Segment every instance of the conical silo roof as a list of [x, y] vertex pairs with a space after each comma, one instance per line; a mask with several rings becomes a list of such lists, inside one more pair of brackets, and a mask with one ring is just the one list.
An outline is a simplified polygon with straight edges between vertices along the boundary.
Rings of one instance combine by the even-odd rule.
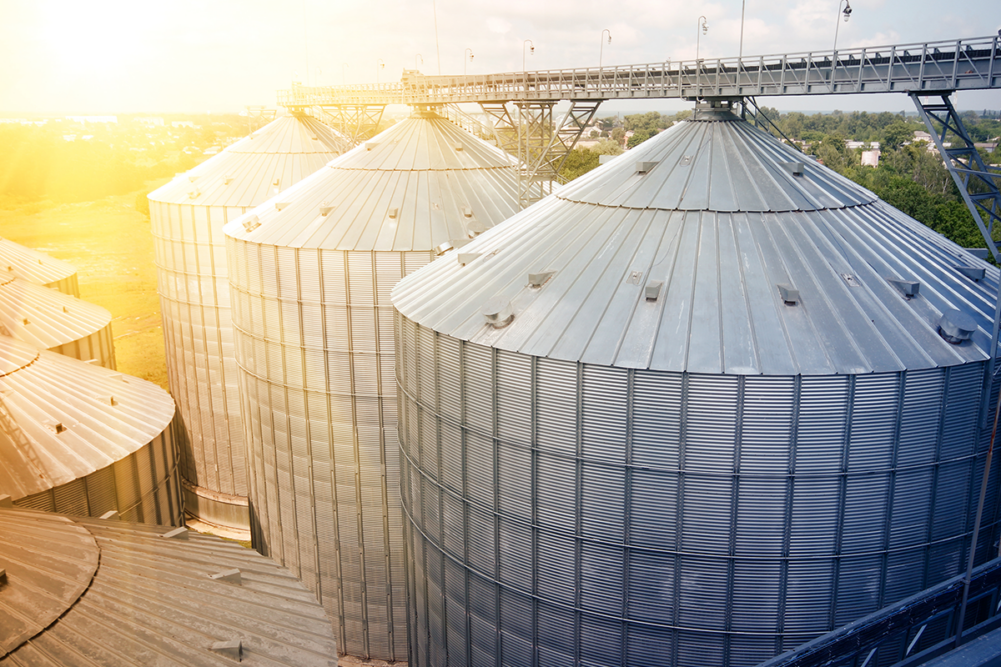
[[174, 402], [166, 392], [152, 383], [48, 351], [42, 351], [9, 337], [0, 336], [0, 495], [9, 495], [15, 501], [68, 483], [114, 464], [154, 440], [168, 428], [174, 415]]
[[[709, 111], [677, 125], [572, 183], [451, 256], [405, 278], [393, 292], [393, 304], [405, 316], [423, 326], [460, 339], [542, 357], [637, 369], [737, 374], [812, 375], [892, 371], [957, 365], [986, 358], [999, 272], [859, 186], [725, 111]], [[954, 346], [938, 335], [940, 318], [954, 309], [974, 318], [977, 327], [970, 340]], [[510, 323], [498, 329], [485, 321], [484, 309], [504, 318], [513, 313]]]
[[0, 237], [0, 269], [8, 271], [25, 280], [42, 286], [54, 288], [72, 296], [79, 296], [79, 292], [76, 267], [68, 263], [14, 242], [8, 239]]
[[52, 289], [45, 288], [16, 277], [13, 273], [0, 269], [0, 335], [10, 336], [41, 349], [46, 349], [85, 361], [94, 360], [101, 365], [114, 369], [114, 352], [111, 331], [111, 315], [106, 309]]
[[210, 536], [172, 528], [127, 523], [114, 520], [84, 519], [34, 511], [0, 508], [0, 562], [6, 571], [6, 579], [0, 582], [0, 666], [33, 664], [41, 667], [134, 664], [219, 666], [237, 664], [306, 667], [327, 667], [336, 662], [336, 647], [330, 622], [312, 594], [287, 570], [250, 549]]
[[416, 111], [409, 117], [327, 165], [327, 167], [253, 211], [252, 215], [229, 223], [224, 231], [231, 237], [262, 245], [339, 250], [382, 251], [432, 250], [445, 242], [467, 239], [517, 212], [517, 177], [514, 158], [480, 140], [432, 111]]
[[332, 128], [309, 116], [299, 115], [288, 115], [279, 118], [252, 133], [203, 163], [182, 174], [149, 195], [150, 201], [199, 206], [248, 207], [261, 203], [291, 184], [299, 181], [331, 160], [341, 149], [344, 141]]

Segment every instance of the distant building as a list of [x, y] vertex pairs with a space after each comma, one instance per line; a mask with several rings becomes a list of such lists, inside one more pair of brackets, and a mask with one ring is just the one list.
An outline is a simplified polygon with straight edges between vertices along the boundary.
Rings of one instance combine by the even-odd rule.
[[136, 119], [136, 122], [150, 126], [156, 126], [160, 127], [164, 126], [164, 119], [161, 117], [141, 117]]
[[864, 166], [878, 167], [879, 159], [881, 153], [879, 149], [875, 149], [863, 151], [861, 158], [861, 165]]
[[869, 142], [848, 140], [845, 142], [846, 148], [853, 150], [861, 148], [868, 150], [871, 149], [880, 149], [880, 142]]
[[74, 122], [78, 122], [82, 124], [90, 123], [94, 123], [117, 124], [118, 122], [117, 116], [66, 116], [66, 119]]
[[914, 131], [914, 141], [922, 141], [932, 142], [932, 137], [928, 132], [920, 131]]
[[194, 128], [195, 126], [192, 121], [172, 121], [171, 126], [175, 128], [186, 127]]

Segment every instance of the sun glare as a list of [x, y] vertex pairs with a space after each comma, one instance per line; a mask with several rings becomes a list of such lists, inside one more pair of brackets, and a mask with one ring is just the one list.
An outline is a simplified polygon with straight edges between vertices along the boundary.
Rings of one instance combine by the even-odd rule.
[[149, 3], [102, 2], [97, 10], [89, 3], [60, 3], [57, 11], [49, 5], [49, 10], [41, 18], [39, 40], [44, 45], [52, 67], [62, 74], [89, 79], [123, 74], [145, 50], [146, 34], [155, 19], [155, 7]]

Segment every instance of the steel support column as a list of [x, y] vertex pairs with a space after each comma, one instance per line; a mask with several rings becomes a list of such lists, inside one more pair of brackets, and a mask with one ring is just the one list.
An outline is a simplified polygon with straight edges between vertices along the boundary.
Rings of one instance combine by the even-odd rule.
[[385, 108], [385, 104], [337, 104], [335, 105], [323, 105], [315, 107], [317, 117], [322, 121], [336, 130], [354, 145], [363, 142], [376, 134]]
[[[1000, 170], [986, 166], [949, 98], [951, 90], [931, 94], [916, 92], [909, 93], [936, 146], [979, 230], [994, 261], [999, 264], [999, 249], [993, 237], [995, 223], [1001, 220], [1001, 194], [998, 187], [997, 179], [1001, 178]], [[982, 412], [985, 423], [989, 412], [988, 405], [996, 364], [999, 328], [1001, 324], [1001, 289], [996, 298], [990, 348], [990, 354], [985, 381], [984, 404]], [[939, 98], [935, 101], [921, 100], [928, 97]], [[947, 138], [950, 144], [946, 146]]]

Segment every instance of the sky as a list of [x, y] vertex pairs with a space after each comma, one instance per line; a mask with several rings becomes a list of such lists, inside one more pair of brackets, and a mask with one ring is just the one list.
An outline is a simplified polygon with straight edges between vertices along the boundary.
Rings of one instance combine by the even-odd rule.
[[[598, 66], [600, 48], [603, 65], [642, 63], [694, 58], [697, 44], [701, 58], [737, 56], [741, 29], [741, 0], [693, 0], [657, 3], [646, 0], [443, 0], [346, 2], [342, 0], [170, 0], [0, 0], [0, 113], [100, 114], [105, 113], [235, 112], [249, 105], [276, 105], [276, 90], [288, 88], [293, 79], [312, 85], [398, 81], [404, 68], [435, 74], [482, 73], [520, 71], [524, 57], [529, 70]], [[758, 55], [832, 49], [837, 26], [839, 48], [925, 42], [995, 35], [1001, 27], [1001, 2], [994, 0], [935, 1], [929, 0], [852, 0], [851, 21], [838, 23], [838, 0], [744, 0], [743, 54]], [[785, 110], [914, 110], [905, 94], [880, 95], [765, 98], [758, 102]], [[960, 92], [957, 104], [962, 109], [1001, 109], [1001, 91]], [[684, 109], [689, 102], [605, 103], [602, 110]], [[525, 39], [533, 40], [535, 54], [523, 56]], [[700, 36], [699, 16], [706, 16], [709, 32]], [[604, 28], [612, 34], [611, 44], [601, 41]], [[475, 57], [463, 63], [467, 47]]]

